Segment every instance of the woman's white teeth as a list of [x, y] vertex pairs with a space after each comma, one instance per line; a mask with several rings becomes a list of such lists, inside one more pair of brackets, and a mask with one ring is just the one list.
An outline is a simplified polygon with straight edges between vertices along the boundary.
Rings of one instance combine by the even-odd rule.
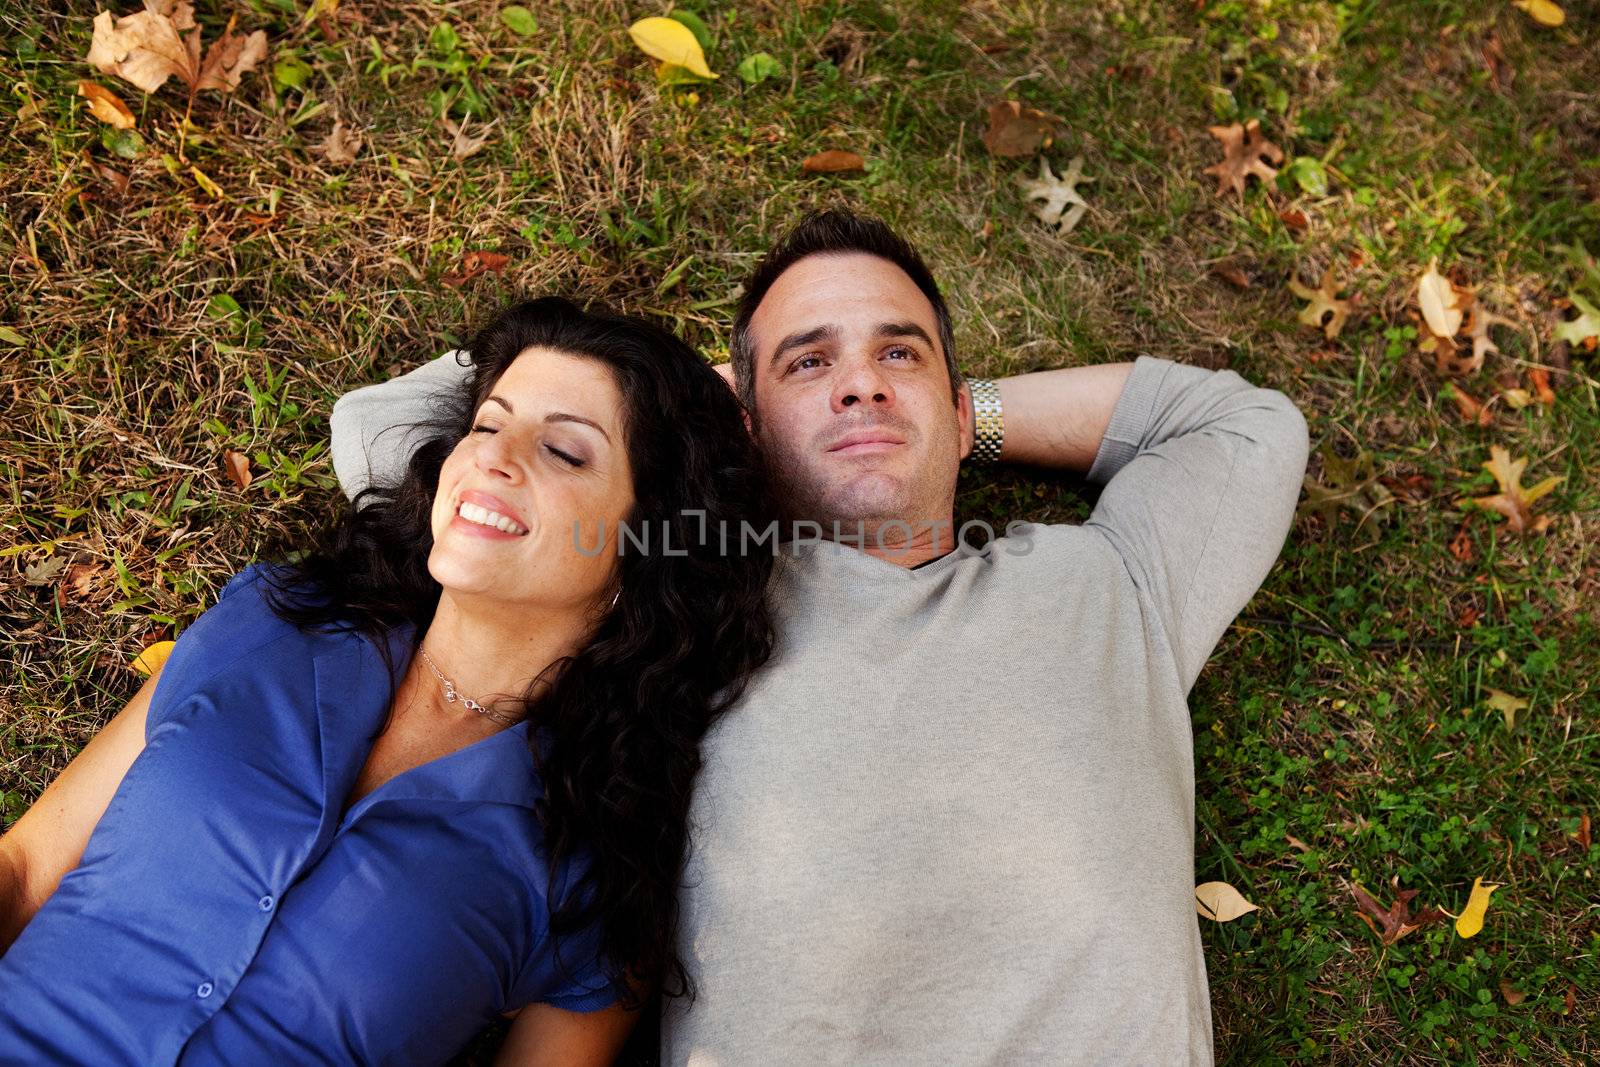
[[460, 516], [470, 522], [495, 528], [505, 532], [517, 535], [525, 534], [527, 530], [512, 520], [486, 508], [469, 502], [462, 502], [458, 510]]

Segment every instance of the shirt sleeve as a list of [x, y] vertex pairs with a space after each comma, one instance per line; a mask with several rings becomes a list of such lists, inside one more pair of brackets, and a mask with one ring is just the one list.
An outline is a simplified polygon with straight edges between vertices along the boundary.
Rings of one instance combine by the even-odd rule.
[[461, 386], [472, 371], [465, 352], [457, 350], [447, 353], [395, 379], [355, 389], [336, 400], [331, 417], [331, 449], [334, 471], [346, 496], [352, 499], [371, 485], [398, 484], [412, 453], [425, 439], [424, 423], [435, 414], [434, 400]]
[[1264, 579], [1280, 551], [1292, 521], [1309, 450], [1306, 420], [1281, 392], [1252, 386], [1233, 371], [1210, 371], [1143, 356], [1136, 361], [1088, 476], [1105, 488], [1086, 525], [1106, 536], [1156, 613], [1172, 647], [1184, 691], [1188, 692], [1221, 636]]

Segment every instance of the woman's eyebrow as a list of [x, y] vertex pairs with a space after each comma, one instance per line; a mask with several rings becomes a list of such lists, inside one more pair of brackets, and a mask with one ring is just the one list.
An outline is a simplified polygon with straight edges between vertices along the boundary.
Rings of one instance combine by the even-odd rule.
[[[610, 444], [611, 439], [603, 427], [591, 419], [571, 413], [561, 412], [551, 412], [544, 417], [544, 422], [573, 422], [588, 426], [600, 433], [603, 438]], [[515, 414], [513, 405], [504, 398], [497, 395], [492, 395], [485, 399], [485, 403], [492, 402], [500, 404], [508, 413]]]

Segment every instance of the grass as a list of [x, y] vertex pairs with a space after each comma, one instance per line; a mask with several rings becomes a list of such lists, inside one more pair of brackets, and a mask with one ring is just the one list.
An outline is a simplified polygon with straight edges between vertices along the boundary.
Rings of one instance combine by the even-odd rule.
[[[1309, 415], [1315, 444], [1345, 458], [1368, 452], [1393, 501], [1359, 524], [1354, 513], [1302, 518], [1272, 575], [1194, 689], [1198, 879], [1230, 881], [1261, 909], [1229, 925], [1204, 922], [1220, 1063], [1588, 1063], [1600, 1055], [1598, 851], [1579, 845], [1580, 817], [1598, 814], [1597, 412], [1594, 352], [1553, 343], [1552, 329], [1580, 272], [1559, 245], [1600, 245], [1600, 11], [1569, 0], [1567, 27], [1546, 31], [1504, 2], [1134, 2], [691, 4], [712, 28], [714, 85], [663, 90], [622, 29], [656, 6], [537, 4], [538, 32], [519, 38], [487, 3], [351, 4], [307, 26], [290, 0], [201, 5], [208, 38], [236, 11], [242, 28], [268, 30], [278, 73], [254, 73], [234, 96], [200, 95], [178, 160], [183, 94], [107, 83], [135, 109], [138, 137], [111, 133], [75, 97], [95, 7], [77, 2], [0, 13], [11, 116], [0, 146], [0, 213], [10, 277], [0, 296], [0, 380], [8, 431], [0, 445], [0, 618], [9, 636], [0, 699], [0, 811], [8, 825], [138, 685], [127, 661], [201, 612], [229, 573], [331, 515], [338, 499], [325, 448], [330, 403], [342, 390], [398, 372], [455, 344], [513, 295], [557, 289], [661, 316], [719, 361], [739, 277], [805, 207], [838, 202], [881, 213], [919, 242], [950, 291], [964, 365], [990, 375], [1150, 353], [1239, 372], [1289, 393]], [[1414, 281], [1431, 259], [1517, 324], [1462, 389], [1481, 400], [1553, 367], [1555, 403], [1493, 407], [1489, 427], [1465, 423], [1415, 339]], [[1028, 215], [1014, 180], [1037, 164], [989, 157], [980, 140], [987, 103], [1008, 96], [1063, 117], [1052, 161], [1084, 155], [1090, 213], [1070, 237], [1052, 235]], [[1329, 192], [1306, 194], [1285, 170], [1274, 186], [1221, 197], [1201, 171], [1221, 155], [1206, 126], [1252, 118], [1290, 155], [1325, 162]], [[1007, 471], [963, 473], [962, 515], [1076, 520], [1090, 503], [1075, 480]], [[1464, 941], [1446, 921], [1385, 948], [1357, 915], [1349, 885], [1459, 912], [1475, 877], [1499, 883], [1483, 933]], [[1547, 533], [1523, 539], [1459, 498], [1493, 491], [1482, 467], [1492, 443], [1531, 459], [1528, 481], [1561, 474]], [[1313, 283], [1332, 262], [1359, 305], [1335, 342], [1296, 323], [1291, 276]], [[845, 147], [869, 160], [858, 178], [803, 176], [803, 157]], [[355, 163], [335, 166], [315, 150], [338, 118], [365, 139]], [[754, 50], [772, 53], [785, 74], [745, 87], [732, 68]], [[504, 252], [508, 267], [450, 287], [468, 250]], [[456, 160], [441, 115], [489, 138], [479, 153]], [[1486, 703], [1491, 688], [1528, 699], [1514, 730]], [[221, 465], [227, 449], [250, 456], [254, 483], [240, 491]], [[1243, 290], [1212, 273], [1219, 264], [1243, 272]]]

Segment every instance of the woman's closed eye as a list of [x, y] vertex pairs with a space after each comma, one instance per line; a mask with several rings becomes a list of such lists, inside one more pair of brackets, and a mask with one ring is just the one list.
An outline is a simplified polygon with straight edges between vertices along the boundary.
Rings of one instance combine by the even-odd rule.
[[[587, 460], [581, 457], [546, 443], [543, 448], [559, 461], [573, 468], [580, 468], [586, 465]], [[499, 432], [498, 427], [480, 423], [472, 426], [471, 433], [494, 434]]]

